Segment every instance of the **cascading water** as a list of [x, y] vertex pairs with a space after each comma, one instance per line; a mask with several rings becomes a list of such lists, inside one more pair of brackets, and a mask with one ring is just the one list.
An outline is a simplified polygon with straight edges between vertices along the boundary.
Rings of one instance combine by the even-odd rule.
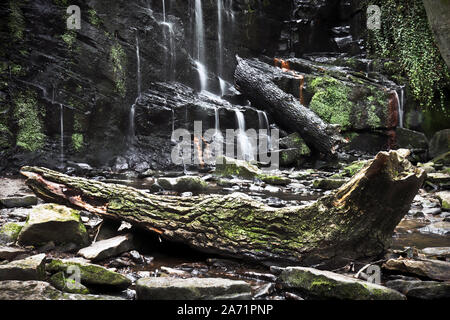
[[137, 65], [137, 81], [138, 97], [140, 97], [141, 93], [141, 86], [142, 82], [141, 77], [141, 69], [140, 56], [139, 37], [137, 30], [136, 31], [136, 47]]
[[61, 166], [64, 166], [64, 111], [63, 106], [64, 105], [60, 104], [60, 145], [60, 154]]
[[[250, 161], [254, 160], [253, 149], [249, 139], [246, 133], [245, 119], [244, 114], [240, 111], [236, 109], [235, 112], [238, 128], [237, 142], [238, 144], [238, 159], [243, 160]], [[242, 153], [239, 153], [239, 149], [240, 151]]]
[[161, 23], [163, 27], [163, 33], [164, 43], [167, 49], [166, 52], [166, 61], [169, 61], [166, 64], [166, 79], [173, 81], [176, 77], [176, 59], [175, 36], [174, 27], [173, 23], [168, 22], [166, 16], [166, 1], [162, 0], [163, 8], [163, 20]]
[[404, 124], [404, 87], [401, 87], [400, 91], [399, 108], [399, 124], [400, 128], [403, 128]]
[[195, 0], [195, 34], [196, 42], [194, 48], [195, 50], [196, 64], [201, 86], [201, 90], [207, 90], [207, 71], [205, 57], [205, 36], [203, 20], [203, 12], [202, 7], [201, 0]]
[[217, 64], [218, 62], [217, 72], [220, 79], [223, 80], [221, 79], [223, 72], [223, 0], [217, 0], [217, 4], [218, 24], [218, 47]]
[[259, 125], [259, 129], [266, 129], [267, 131], [266, 138], [267, 136], [267, 146], [268, 150], [271, 150], [271, 141], [270, 130], [270, 126], [266, 112], [258, 110], [257, 112], [258, 114]]

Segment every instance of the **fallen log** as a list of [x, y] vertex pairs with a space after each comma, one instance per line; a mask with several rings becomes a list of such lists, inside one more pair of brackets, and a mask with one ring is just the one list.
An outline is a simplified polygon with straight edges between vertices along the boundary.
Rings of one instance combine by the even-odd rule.
[[47, 201], [71, 205], [107, 218], [126, 221], [134, 225], [158, 233], [162, 238], [185, 243], [201, 251], [239, 258], [255, 260], [265, 264], [310, 266], [318, 263], [331, 266], [340, 266], [350, 260], [376, 257], [384, 252], [388, 245], [394, 229], [409, 209], [412, 201], [425, 177], [424, 170], [413, 167], [406, 159], [404, 151], [381, 152], [340, 189], [310, 205], [284, 208], [271, 208], [243, 194], [235, 193], [228, 195], [207, 195], [188, 197], [154, 195], [128, 186], [104, 183], [79, 177], [72, 177], [41, 167], [23, 167], [20, 172], [27, 177], [27, 183], [37, 195]]
[[[308, 146], [326, 155], [334, 154], [344, 140], [336, 131], [334, 127], [329, 125], [312, 111], [301, 104], [294, 96], [283, 91], [273, 82], [273, 77], [266, 76], [268, 69], [274, 68], [263, 63], [256, 64], [254, 60], [245, 60], [237, 57], [238, 64], [235, 73], [235, 79], [236, 87], [260, 108], [265, 109], [275, 120], [279, 124], [284, 128], [293, 132], [298, 132], [305, 141]], [[276, 74], [281, 71], [275, 69], [273, 73]]]

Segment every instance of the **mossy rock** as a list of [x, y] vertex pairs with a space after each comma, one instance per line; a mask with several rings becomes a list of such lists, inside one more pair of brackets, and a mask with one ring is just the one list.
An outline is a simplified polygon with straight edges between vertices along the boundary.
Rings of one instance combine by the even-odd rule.
[[434, 158], [431, 162], [435, 164], [445, 165], [446, 166], [450, 166], [450, 151], [449, 151]]
[[66, 275], [63, 271], [57, 273], [50, 277], [50, 283], [57, 289], [65, 292], [79, 294], [89, 294], [89, 290], [83, 285], [82, 284], [77, 282], [73, 279], [67, 276]]
[[263, 175], [258, 175], [257, 178], [268, 184], [277, 185], [283, 185], [283, 186], [287, 185], [292, 182], [290, 178], [275, 175], [271, 175], [261, 174]]
[[77, 259], [65, 260], [54, 259], [46, 265], [46, 271], [51, 273], [66, 272], [70, 266], [74, 266], [75, 268], [79, 268], [80, 274], [80, 280], [82, 284], [88, 287], [93, 286], [98, 287], [102, 287], [109, 290], [121, 291], [127, 289], [131, 284], [131, 280], [120, 274], [109, 270], [98, 265], [88, 263]]
[[45, 279], [45, 261], [46, 257], [45, 254], [41, 254], [32, 256], [19, 260], [15, 260], [6, 264], [0, 264], [0, 281], [9, 280], [41, 280]]
[[57, 244], [73, 243], [82, 246], [89, 244], [89, 237], [85, 228], [81, 221], [79, 211], [61, 205], [53, 204], [44, 204], [33, 207], [30, 211], [29, 216], [19, 235], [19, 243], [25, 245], [42, 245], [51, 241]]
[[259, 168], [254, 165], [242, 160], [238, 160], [226, 157], [219, 157], [216, 161], [216, 166], [215, 175], [223, 177], [238, 177], [246, 179], [253, 179], [257, 177], [261, 172]]
[[442, 209], [450, 211], [450, 191], [444, 191], [436, 193], [436, 194], [441, 203], [441, 205]]
[[204, 181], [201, 177], [189, 176], [183, 176], [185, 177], [173, 178], [159, 178], [157, 181], [160, 186], [166, 190], [173, 190], [179, 192], [200, 192], [205, 191], [208, 187], [208, 183]]
[[309, 157], [311, 153], [310, 149], [303, 140], [298, 133], [293, 133], [281, 139], [279, 143], [281, 148], [287, 148], [284, 150], [280, 150], [280, 165], [285, 167], [293, 165], [300, 166], [305, 160], [305, 158]]
[[368, 161], [366, 160], [362, 160], [360, 161], [356, 161], [345, 167], [343, 169], [341, 173], [332, 176], [332, 178], [352, 177], [366, 165]]
[[311, 268], [295, 267], [288, 267], [281, 272], [280, 279], [283, 288], [288, 289], [295, 289], [313, 298], [326, 299], [353, 300], [406, 300], [405, 296], [398, 292], [383, 286], [363, 281], [328, 271], [324, 271]]
[[313, 181], [313, 187], [317, 189], [328, 190], [332, 190], [340, 188], [347, 180], [343, 179], [337, 179], [325, 178], [323, 179], [317, 179]]
[[22, 230], [23, 226], [19, 224], [11, 222], [4, 224], [0, 229], [0, 243], [6, 243], [13, 242], [17, 241], [17, 239], [21, 230]]

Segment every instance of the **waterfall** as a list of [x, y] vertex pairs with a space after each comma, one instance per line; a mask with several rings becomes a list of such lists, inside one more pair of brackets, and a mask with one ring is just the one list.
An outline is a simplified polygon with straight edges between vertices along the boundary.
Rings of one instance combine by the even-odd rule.
[[195, 32], [196, 38], [195, 53], [197, 69], [199, 76], [201, 86], [201, 90], [207, 90], [207, 71], [205, 59], [205, 36], [203, 20], [203, 12], [202, 7], [201, 0], [195, 0]]
[[403, 128], [403, 118], [404, 112], [403, 107], [404, 90], [402, 86], [401, 90], [401, 94], [402, 98], [400, 100], [400, 98], [397, 91], [395, 89], [393, 92], [397, 103], [398, 113], [398, 126], [401, 128]]
[[[238, 137], [237, 135], [238, 151], [237, 158], [241, 160], [251, 161], [254, 160], [253, 149], [249, 139], [246, 133], [246, 130], [244, 114], [240, 111], [236, 109], [235, 112], [238, 128]], [[241, 153], [238, 152], [241, 151]]]
[[266, 129], [267, 131], [266, 138], [267, 136], [267, 150], [271, 150], [271, 141], [270, 130], [270, 126], [266, 112], [258, 110], [257, 112], [258, 114], [259, 125], [259, 129]]
[[162, 0], [163, 10], [163, 21], [165, 24], [166, 20], [166, 13], [165, 0]]
[[163, 28], [163, 42], [166, 48], [165, 55], [166, 64], [165, 75], [166, 80], [171, 80], [171, 81], [175, 80], [176, 76], [176, 56], [175, 39], [174, 24], [168, 21], [167, 17], [166, 2], [165, 0], [162, 0], [163, 12], [163, 21], [159, 22]]
[[139, 39], [138, 32], [136, 29], [136, 47], [137, 65], [137, 79], [138, 97], [142, 96], [141, 95], [141, 71], [140, 56]]
[[[223, 71], [223, 0], [217, 0], [218, 22], [218, 55], [217, 59], [218, 65], [217, 72], [220, 80], [223, 80], [219, 77], [222, 77]], [[222, 82], [221, 84], [221, 90], [222, 88]], [[222, 96], [223, 94], [223, 89], [222, 91]]]

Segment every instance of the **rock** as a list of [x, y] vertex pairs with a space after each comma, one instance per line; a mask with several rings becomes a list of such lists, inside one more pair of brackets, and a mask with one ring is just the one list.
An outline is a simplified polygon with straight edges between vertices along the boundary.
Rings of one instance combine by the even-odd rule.
[[191, 274], [189, 272], [172, 268], [163, 266], [160, 268], [163, 273], [164, 273], [174, 277], [186, 278], [190, 278], [191, 276]]
[[246, 179], [253, 179], [261, 173], [258, 167], [247, 162], [242, 160], [238, 160], [226, 157], [219, 157], [216, 162], [216, 169], [215, 174], [219, 176], [228, 177], [240, 177]]
[[362, 160], [360, 161], [356, 161], [345, 167], [343, 169], [341, 173], [332, 176], [332, 178], [336, 178], [351, 177], [354, 175], [366, 165], [368, 161], [366, 160]]
[[124, 300], [123, 298], [104, 295], [92, 295], [72, 294], [61, 292], [46, 282], [38, 281], [0, 281], [0, 300]]
[[129, 166], [126, 158], [122, 157], [123, 156], [118, 156], [115, 161], [115, 163], [113, 167], [113, 169], [115, 172], [124, 171], [129, 169]]
[[284, 289], [294, 289], [316, 298], [340, 299], [349, 300], [405, 300], [405, 297], [397, 291], [375, 284], [352, 278], [328, 271], [323, 271], [311, 268], [295, 267], [288, 267], [283, 270], [279, 278]]
[[70, 293], [83, 294], [89, 294], [89, 290], [84, 286], [80, 283], [76, 282], [76, 281], [65, 276], [64, 272], [59, 272], [50, 277], [50, 278], [49, 282], [57, 289], [66, 292]]
[[189, 191], [194, 192], [199, 192], [207, 190], [208, 185], [202, 178], [193, 176], [182, 176], [184, 177], [172, 178], [160, 178], [156, 181], [160, 186], [166, 190], [171, 190], [176, 191], [180, 193]]
[[431, 173], [427, 174], [427, 176], [426, 180], [436, 184], [446, 184], [450, 183], [450, 174], [443, 173], [437, 172], [439, 173]]
[[450, 129], [447, 129], [436, 132], [430, 141], [429, 152], [430, 157], [434, 158], [439, 156], [445, 153], [448, 153], [450, 149]]
[[53, 204], [43, 204], [34, 207], [30, 210], [30, 214], [28, 219], [21, 231], [18, 238], [18, 242], [23, 245], [41, 245], [46, 243], [52, 241], [56, 244], [60, 244], [72, 242], [81, 245], [85, 245], [89, 243], [89, 239], [85, 226], [81, 223], [79, 211], [61, 205]]
[[444, 191], [436, 193], [436, 195], [440, 201], [442, 209], [446, 210], [450, 210], [450, 191]]
[[426, 157], [428, 149], [428, 140], [424, 133], [411, 130], [404, 128], [397, 127], [395, 130], [396, 146], [399, 148], [404, 148], [414, 150], [423, 150], [423, 158], [426, 162]]
[[398, 291], [410, 298], [427, 300], [446, 299], [450, 298], [450, 283], [445, 283], [433, 281], [413, 281], [397, 280], [394, 280], [386, 282], [386, 286], [390, 288]]
[[417, 167], [419, 167], [423, 169], [427, 174], [431, 173], [435, 173], [436, 171], [436, 169], [434, 167], [434, 163], [432, 162], [428, 162], [423, 164], [419, 162], [418, 164], [417, 162]]
[[424, 259], [416, 260], [400, 258], [401, 259], [390, 259], [382, 265], [383, 269], [391, 271], [398, 273], [403, 273], [418, 276], [424, 278], [428, 278], [433, 280], [450, 281], [450, 262], [447, 262], [438, 260]]
[[10, 222], [5, 224], [0, 228], [0, 244], [4, 244], [11, 243], [16, 241], [23, 226], [17, 223]]
[[109, 290], [116, 290], [121, 291], [126, 289], [131, 285], [131, 281], [127, 277], [97, 265], [88, 263], [80, 259], [54, 259], [46, 265], [46, 270], [51, 273], [57, 273], [62, 271], [67, 273], [67, 268], [70, 266], [78, 267], [80, 271], [80, 282], [88, 287], [93, 286], [106, 288]]
[[45, 254], [39, 254], [21, 260], [17, 260], [4, 264], [0, 264], [0, 281], [9, 280], [41, 280], [45, 278]]
[[21, 248], [9, 247], [1, 247], [0, 245], [0, 261], [2, 260], [6, 260], [10, 261], [14, 259], [16, 257], [27, 252], [27, 250]]
[[431, 233], [445, 236], [446, 235], [450, 235], [450, 222], [444, 221], [440, 221], [442, 222], [436, 222], [428, 225], [419, 229], [420, 232], [425, 233]]
[[79, 250], [77, 254], [89, 260], [94, 261], [104, 260], [104, 259], [117, 256], [124, 252], [131, 250], [134, 246], [133, 241], [133, 234], [125, 234], [112, 238], [104, 240], [99, 241], [95, 243], [88, 247]]
[[304, 162], [304, 158], [310, 156], [311, 151], [304, 141], [297, 132], [291, 134], [279, 140], [280, 148], [285, 148], [285, 150], [280, 150], [279, 158], [280, 160], [280, 165], [284, 167], [291, 166], [300, 166]]
[[314, 180], [313, 185], [314, 188], [326, 190], [331, 190], [340, 188], [347, 180], [343, 179], [334, 179], [328, 178], [330, 179], [318, 179]]
[[19, 195], [15, 196], [11, 196], [2, 198], [0, 198], [0, 204], [1, 204], [5, 207], [9, 208], [20, 207], [26, 207], [36, 205], [38, 202], [38, 198], [34, 195]]
[[431, 162], [432, 164], [433, 162], [433, 166], [450, 166], [450, 151], [447, 152], [442, 154], [434, 158]]
[[440, 208], [426, 208], [428, 209], [423, 209], [422, 212], [424, 215], [438, 215], [442, 212]]
[[141, 278], [136, 283], [136, 292], [138, 300], [233, 300], [250, 299], [251, 295], [251, 288], [249, 284], [243, 281], [232, 280], [219, 278], [198, 278], [180, 279], [167, 277], [159, 278]]
[[431, 247], [429, 248], [425, 248], [421, 250], [423, 254], [424, 254], [430, 257], [437, 258], [450, 258], [450, 247]]
[[271, 175], [261, 174], [257, 176], [257, 178], [268, 184], [276, 185], [280, 185], [285, 186], [291, 183], [291, 179], [284, 177], [276, 175]]

